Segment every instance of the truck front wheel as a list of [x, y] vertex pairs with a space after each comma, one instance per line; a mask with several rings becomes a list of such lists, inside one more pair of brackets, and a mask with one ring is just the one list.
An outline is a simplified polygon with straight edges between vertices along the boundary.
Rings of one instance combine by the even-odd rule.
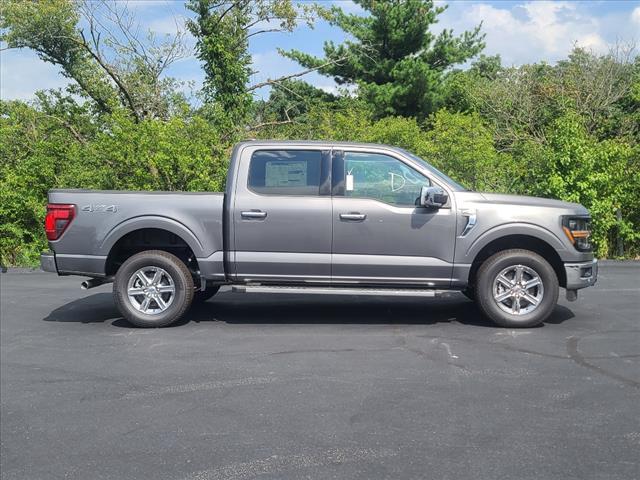
[[527, 250], [514, 249], [498, 252], [483, 263], [478, 271], [475, 292], [476, 301], [483, 313], [498, 325], [511, 328], [536, 326], [548, 318], [557, 303], [559, 284], [554, 270], [544, 258], [537, 254]]
[[116, 304], [122, 315], [135, 326], [142, 327], [162, 327], [170, 325], [182, 317], [189, 307], [192, 301], [194, 293], [193, 279], [185, 264], [177, 257], [167, 252], [158, 250], [149, 250], [134, 255], [127, 259], [118, 270], [114, 280], [113, 292]]

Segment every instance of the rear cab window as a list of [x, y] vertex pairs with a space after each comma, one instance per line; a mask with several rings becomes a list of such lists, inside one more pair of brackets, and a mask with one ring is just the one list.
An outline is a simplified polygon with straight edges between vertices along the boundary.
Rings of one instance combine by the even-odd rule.
[[318, 150], [258, 150], [253, 153], [249, 166], [248, 185], [249, 190], [262, 195], [285, 195], [308, 196], [319, 196], [320, 190], [322, 163], [322, 152]]

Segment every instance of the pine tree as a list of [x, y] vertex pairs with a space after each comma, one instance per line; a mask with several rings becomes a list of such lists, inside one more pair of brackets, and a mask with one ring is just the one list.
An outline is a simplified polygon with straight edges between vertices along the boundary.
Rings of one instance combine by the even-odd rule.
[[325, 58], [318, 58], [297, 50], [282, 53], [307, 68], [317, 68], [320, 73], [334, 78], [338, 84], [352, 84], [358, 86], [358, 94], [372, 105], [376, 116], [396, 115], [423, 118], [437, 109], [443, 80], [454, 65], [462, 64], [479, 53], [484, 47], [484, 36], [480, 31], [481, 25], [458, 36], [454, 36], [452, 30], [444, 30], [437, 35], [430, 31], [447, 6], [434, 6], [433, 0], [354, 0], [367, 12], [366, 16], [345, 13], [338, 6], [325, 10], [325, 18], [332, 24], [342, 29], [353, 39], [337, 45], [329, 41], [324, 44]]

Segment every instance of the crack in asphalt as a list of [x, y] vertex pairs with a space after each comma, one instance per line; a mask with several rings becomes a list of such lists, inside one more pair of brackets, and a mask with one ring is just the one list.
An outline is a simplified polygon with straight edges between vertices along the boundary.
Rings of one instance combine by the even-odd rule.
[[[418, 336], [424, 338], [429, 338], [439, 342], [440, 339], [486, 345], [498, 346], [506, 350], [521, 353], [556, 359], [567, 360], [571, 360], [581, 366], [589, 369], [632, 388], [640, 388], [640, 382], [593, 364], [588, 360], [610, 359], [637, 358], [640, 354], [633, 354], [613, 356], [585, 356], [580, 353], [578, 349], [578, 344], [581, 339], [589, 335], [619, 333], [635, 333], [638, 331], [619, 331], [599, 331], [590, 333], [582, 337], [573, 336], [569, 338], [566, 344], [567, 355], [550, 354], [522, 348], [519, 348], [509, 344], [496, 342], [485, 342], [467, 338], [434, 336], [423, 334]], [[430, 360], [435, 360], [425, 352], [414, 348], [410, 348], [406, 346], [406, 338], [402, 338], [400, 348], [416, 353]], [[467, 370], [466, 366], [453, 363], [449, 361], [448, 364]]]
[[561, 359], [565, 360], [569, 358], [568, 356], [540, 352], [532, 350], [521, 348], [505, 343], [494, 341], [482, 341], [469, 338], [457, 337], [451, 337], [435, 336], [426, 334], [416, 335], [419, 337], [433, 339], [437, 340], [440, 339], [459, 342], [477, 344], [485, 346], [497, 346], [506, 350], [522, 353], [530, 354], [548, 358]]
[[585, 357], [579, 352], [578, 345], [579, 343], [584, 337], [595, 334], [612, 333], [623, 333], [619, 331], [611, 331], [607, 332], [594, 332], [588, 335], [581, 337], [572, 336], [567, 340], [566, 349], [570, 359], [574, 361], [575, 363], [598, 373], [604, 376], [622, 383], [633, 388], [640, 388], [640, 382], [637, 381], [607, 370], [601, 367], [588, 362], [586, 357]]

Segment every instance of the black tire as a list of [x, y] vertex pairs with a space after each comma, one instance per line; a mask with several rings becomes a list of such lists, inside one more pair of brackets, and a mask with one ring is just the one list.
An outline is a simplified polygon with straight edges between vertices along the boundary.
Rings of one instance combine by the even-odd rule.
[[[192, 301], [194, 293], [194, 285], [192, 276], [184, 263], [177, 257], [167, 252], [158, 250], [149, 250], [134, 255], [126, 260], [118, 270], [114, 280], [113, 291], [116, 305], [123, 317], [137, 327], [165, 327], [175, 322], [183, 316], [188, 309]], [[146, 268], [157, 271], [161, 270], [169, 276], [174, 288], [173, 297], [168, 297], [171, 301], [164, 311], [160, 311], [156, 313], [145, 313], [136, 308], [128, 296], [129, 281], [137, 282], [133, 277], [140, 269]], [[145, 300], [145, 293], [134, 297], [137, 303], [139, 298], [141, 303]], [[160, 310], [160, 304], [151, 299], [150, 306], [154, 305]], [[163, 274], [164, 281], [167, 282], [167, 276]], [[134, 282], [133, 287], [137, 287]]]
[[[541, 256], [531, 251], [519, 249], [498, 252], [483, 263], [478, 271], [475, 287], [475, 299], [481, 311], [497, 325], [510, 328], [519, 328], [532, 327], [540, 324], [546, 320], [552, 312], [556, 305], [558, 297], [559, 283], [556, 273], [549, 263]], [[501, 272], [511, 267], [521, 270], [520, 266], [524, 266], [528, 272], [533, 271], [538, 277], [542, 284], [542, 290], [537, 289], [541, 287], [534, 287], [526, 293], [533, 292], [532, 296], [541, 295], [539, 302], [530, 312], [517, 314], [507, 312], [502, 308], [511, 309], [514, 304], [514, 299], [508, 299], [500, 306], [498, 301], [494, 297], [494, 283]], [[533, 306], [533, 302], [528, 301], [523, 296], [524, 302], [517, 298], [517, 305]], [[525, 272], [529, 279], [534, 278]]]
[[209, 286], [204, 290], [199, 290], [195, 291], [193, 299], [193, 304], [199, 304], [205, 302], [213, 296], [219, 291], [220, 287], [218, 284], [214, 286]]

